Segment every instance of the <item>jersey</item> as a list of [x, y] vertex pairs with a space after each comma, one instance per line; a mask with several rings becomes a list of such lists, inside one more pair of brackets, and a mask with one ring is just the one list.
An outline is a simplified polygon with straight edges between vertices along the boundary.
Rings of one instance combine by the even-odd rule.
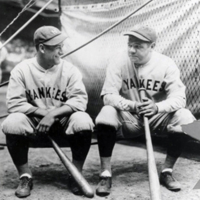
[[129, 100], [135, 101], [139, 101], [139, 97], [137, 85], [136, 77], [138, 77], [139, 87], [145, 88], [148, 94], [151, 98], [156, 104], [159, 112], [172, 112], [186, 106], [186, 102], [185, 91], [185, 87], [183, 83], [180, 78], [180, 72], [177, 66], [172, 59], [160, 53], [153, 51], [150, 60], [146, 64], [136, 67], [132, 64], [127, 51], [124, 51], [119, 54], [114, 56], [109, 62], [107, 69], [105, 82], [102, 89], [101, 96], [108, 94], [114, 94], [119, 95]]
[[20, 112], [25, 114], [29, 114], [34, 112], [38, 108], [48, 109], [52, 109], [66, 105], [70, 106], [74, 111], [85, 111], [87, 106], [88, 98], [85, 87], [82, 81], [82, 76], [78, 69], [70, 63], [65, 60], [61, 60], [61, 62], [57, 65], [55, 65], [51, 68], [46, 70], [40, 66], [35, 58], [31, 58], [23, 61], [16, 66], [11, 72], [8, 88], [7, 95], [7, 103], [8, 111], [12, 113], [15, 112]]

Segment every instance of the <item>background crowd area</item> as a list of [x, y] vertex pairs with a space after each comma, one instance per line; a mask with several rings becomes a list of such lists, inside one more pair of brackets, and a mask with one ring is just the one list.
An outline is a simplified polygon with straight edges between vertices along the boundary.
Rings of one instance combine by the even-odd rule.
[[[10, 75], [10, 71], [20, 62], [25, 59], [30, 58], [34, 56], [36, 51], [32, 41], [24, 40], [20, 39], [22, 38], [13, 39], [13, 40], [5, 46], [7, 53], [6, 59], [2, 62], [1, 66], [2, 72], [2, 81], [0, 82], [4, 82], [8, 80]], [[4, 41], [1, 42], [4, 43]]]

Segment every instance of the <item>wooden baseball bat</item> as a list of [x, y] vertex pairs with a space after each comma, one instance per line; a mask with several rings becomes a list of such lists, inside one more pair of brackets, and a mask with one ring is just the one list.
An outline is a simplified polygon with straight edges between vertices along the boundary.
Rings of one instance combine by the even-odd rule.
[[70, 160], [64, 153], [55, 141], [49, 136], [48, 137], [51, 142], [54, 149], [64, 165], [69, 172], [73, 177], [76, 182], [79, 186], [80, 188], [83, 192], [86, 197], [92, 198], [94, 196], [94, 192], [90, 185], [89, 184], [78, 170], [75, 166]]
[[[150, 188], [151, 200], [161, 200], [160, 184], [159, 182], [155, 159], [153, 149], [151, 137], [149, 125], [148, 118], [144, 116], [143, 118], [144, 122], [145, 132], [146, 143], [147, 153], [148, 166], [149, 182]], [[145, 90], [146, 89], [141, 88], [139, 90], [140, 97], [142, 102], [144, 101], [142, 100], [146, 97]]]

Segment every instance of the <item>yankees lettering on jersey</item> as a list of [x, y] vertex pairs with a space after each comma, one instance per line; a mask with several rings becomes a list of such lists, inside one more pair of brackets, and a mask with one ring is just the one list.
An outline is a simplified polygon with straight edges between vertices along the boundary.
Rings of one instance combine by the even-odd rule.
[[46, 70], [39, 65], [35, 57], [30, 59], [25, 60], [18, 64], [11, 72], [11, 76], [9, 85], [9, 89], [7, 93], [7, 103], [9, 112], [21, 112], [27, 114], [34, 112], [38, 108], [51, 108], [51, 109], [65, 105], [70, 106], [74, 110], [86, 111], [86, 109], [88, 98], [85, 87], [82, 81], [82, 76], [78, 69], [70, 63], [64, 60], [61, 60], [60, 64], [54, 66], [50, 69]]
[[134, 66], [129, 57], [127, 51], [122, 51], [114, 56], [109, 60], [108, 65], [106, 72], [106, 76], [104, 84], [101, 93], [102, 98], [104, 95], [111, 94], [119, 95], [127, 99], [133, 101], [139, 101], [140, 99], [138, 92], [137, 85], [137, 81], [136, 77], [140, 78], [139, 79], [139, 86], [146, 89], [150, 98], [156, 103], [159, 108], [159, 112], [171, 112], [185, 106], [185, 87], [180, 78], [180, 72], [178, 68], [172, 59], [168, 57], [157, 52], [153, 51], [151, 55], [151, 59], [146, 63], [142, 65], [138, 66]]
[[38, 88], [34, 90], [35, 89], [29, 90], [24, 91], [26, 92], [26, 96], [29, 102], [30, 102], [37, 99], [48, 98], [52, 98], [59, 101], [64, 102], [68, 101], [67, 100], [66, 93], [66, 91], [61, 91], [61, 90], [57, 88], [45, 87], [40, 87], [42, 88]]
[[[156, 80], [148, 79], [147, 80], [143, 79], [139, 79], [139, 87], [141, 88], [145, 88], [146, 90], [158, 92], [159, 90], [160, 92], [163, 91], [164, 87], [165, 87], [166, 83]], [[134, 79], [130, 78], [130, 79], [123, 80], [123, 81], [126, 86], [127, 90], [129, 90], [133, 88], [137, 88]]]

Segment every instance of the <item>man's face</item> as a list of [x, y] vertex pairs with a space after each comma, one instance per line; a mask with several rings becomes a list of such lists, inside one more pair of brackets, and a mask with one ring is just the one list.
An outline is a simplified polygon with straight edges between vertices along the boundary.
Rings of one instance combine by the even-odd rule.
[[147, 43], [140, 40], [134, 37], [130, 36], [129, 35], [128, 46], [128, 54], [131, 60], [136, 64], [145, 64], [150, 58], [151, 51], [155, 44], [153, 43]]
[[60, 63], [60, 56], [63, 55], [63, 42], [59, 44], [54, 46], [50, 46], [44, 45], [44, 58], [49, 65], [56, 65]]

